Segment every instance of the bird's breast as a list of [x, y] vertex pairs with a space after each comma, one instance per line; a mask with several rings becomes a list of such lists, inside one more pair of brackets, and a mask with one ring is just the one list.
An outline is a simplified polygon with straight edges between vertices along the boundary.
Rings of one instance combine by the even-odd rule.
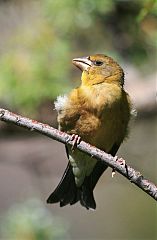
[[126, 93], [119, 87], [115, 85], [111, 84], [101, 84], [89, 89], [83, 89], [86, 100], [84, 104], [85, 104], [87, 111], [91, 116], [88, 117], [89, 120], [86, 119], [86, 123], [88, 120], [88, 124], [84, 124], [89, 127], [87, 128], [90, 130], [89, 139], [85, 139], [92, 144], [106, 151], [110, 151], [110, 150], [115, 142], [121, 143], [123, 140], [127, 132], [127, 127], [130, 115], [130, 109], [129, 104]]

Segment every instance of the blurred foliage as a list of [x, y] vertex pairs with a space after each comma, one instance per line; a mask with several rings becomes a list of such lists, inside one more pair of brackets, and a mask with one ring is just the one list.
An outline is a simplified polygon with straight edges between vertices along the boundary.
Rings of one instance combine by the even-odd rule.
[[18, 204], [18, 205], [12, 207], [1, 223], [1, 225], [2, 235], [3, 239], [26, 240], [53, 240], [66, 239], [67, 235], [67, 224], [63, 223], [63, 220], [59, 219], [55, 216], [56, 217], [52, 216], [40, 201], [33, 199], [35, 200], [30, 200], [22, 204]]
[[[136, 65], [136, 67], [144, 66], [145, 72], [155, 70], [155, 54], [157, 35], [157, 0], [141, 0], [137, 1], [133, 0], [80, 0], [76, 1], [70, 0], [44, 0], [46, 1], [35, 2], [35, 8], [30, 9], [30, 11], [39, 11], [38, 17], [33, 20], [28, 24], [23, 24], [6, 44], [7, 51], [3, 51], [0, 58], [0, 101], [23, 112], [37, 110], [40, 105], [43, 101], [48, 99], [52, 100], [59, 94], [66, 93], [75, 80], [71, 72], [71, 58], [94, 53], [105, 53], [122, 59]], [[73, 82], [69, 81], [73, 78]]]
[[69, 64], [65, 64], [67, 60], [66, 57], [68, 58], [68, 46], [65, 41], [60, 41], [54, 34], [50, 26], [45, 23], [44, 25], [36, 26], [36, 29], [25, 29], [22, 33], [18, 33], [14, 41], [15, 48], [11, 48], [7, 53], [2, 56], [0, 63], [0, 95], [5, 102], [9, 104], [22, 108], [21, 110], [30, 110], [36, 107], [40, 104], [42, 100], [49, 98], [53, 99], [56, 95], [63, 91], [65, 93], [68, 83], [68, 79], [67, 75], [69, 71]]

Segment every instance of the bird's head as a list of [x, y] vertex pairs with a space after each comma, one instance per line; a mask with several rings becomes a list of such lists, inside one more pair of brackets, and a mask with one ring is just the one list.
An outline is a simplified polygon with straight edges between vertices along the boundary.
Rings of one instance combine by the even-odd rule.
[[124, 81], [124, 74], [123, 70], [116, 61], [115, 61], [110, 57], [106, 56], [102, 54], [98, 54], [90, 56], [86, 57], [78, 58], [73, 59], [73, 64], [79, 68], [82, 72], [82, 84], [92, 86], [90, 85], [95, 85], [100, 84], [105, 82], [108, 83], [118, 84], [118, 85], [123, 87]]

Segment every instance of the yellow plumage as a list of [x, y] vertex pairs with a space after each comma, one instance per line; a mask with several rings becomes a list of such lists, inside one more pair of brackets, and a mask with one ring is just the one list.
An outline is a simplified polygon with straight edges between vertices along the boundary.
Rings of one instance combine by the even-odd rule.
[[[60, 98], [56, 103], [56, 108], [58, 111], [58, 121], [60, 129], [70, 134], [75, 134], [80, 135], [81, 139], [105, 151], [114, 155], [127, 134], [129, 118], [131, 109], [129, 95], [123, 90], [124, 76], [122, 68], [111, 58], [101, 54], [96, 55], [85, 58], [78, 58], [73, 60], [74, 64], [83, 71], [81, 81], [81, 86], [71, 91], [71, 93], [66, 97]], [[78, 193], [67, 200], [66, 195], [59, 192], [60, 197], [56, 198], [58, 187], [56, 190], [50, 197], [48, 202], [55, 202], [60, 201], [60, 206], [65, 205], [68, 203], [72, 204], [80, 200], [81, 204], [87, 208], [94, 208], [96, 207], [94, 199], [91, 192], [95, 186], [97, 181], [102, 173], [105, 169], [100, 170], [102, 166], [98, 165], [94, 159], [77, 150], [72, 151], [70, 147], [67, 148], [71, 168], [74, 179], [74, 183]], [[90, 182], [94, 181], [94, 184], [90, 186]], [[62, 180], [63, 183], [64, 178]]]

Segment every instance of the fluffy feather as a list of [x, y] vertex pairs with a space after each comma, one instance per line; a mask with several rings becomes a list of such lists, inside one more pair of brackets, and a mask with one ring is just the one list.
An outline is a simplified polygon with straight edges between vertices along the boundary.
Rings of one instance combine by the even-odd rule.
[[68, 101], [68, 99], [67, 95], [60, 95], [60, 97], [59, 95], [54, 103], [55, 109], [58, 113], [59, 112], [62, 111], [65, 107]]

